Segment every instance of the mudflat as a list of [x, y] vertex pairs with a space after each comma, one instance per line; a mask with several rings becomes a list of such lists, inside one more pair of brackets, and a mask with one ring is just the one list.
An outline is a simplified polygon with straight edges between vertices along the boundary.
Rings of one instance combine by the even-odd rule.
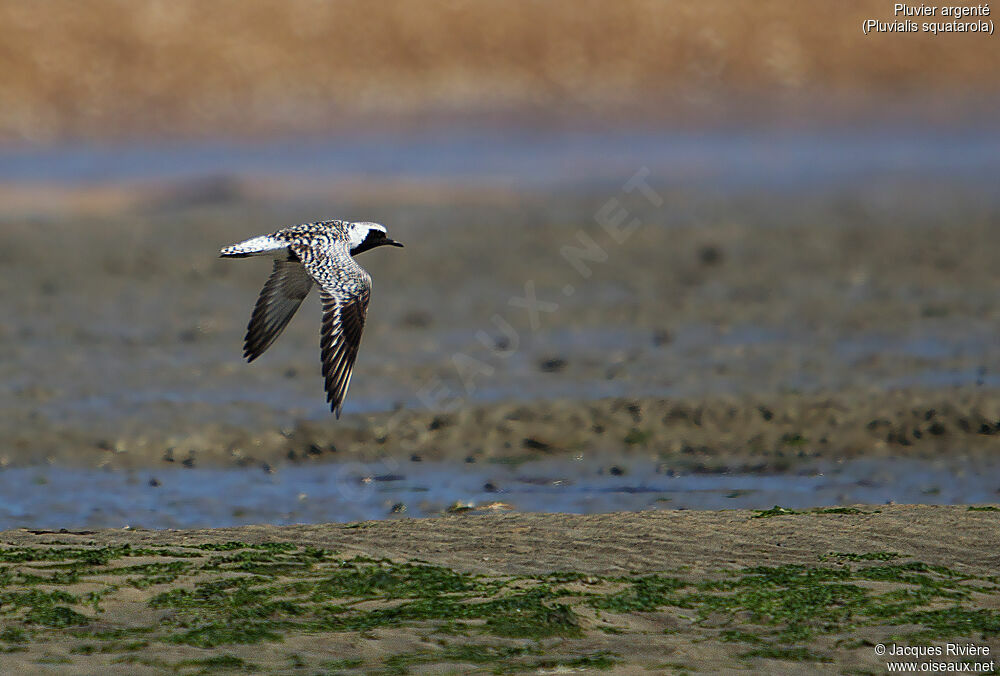
[[[129, 215], [4, 216], [5, 245], [0, 253], [11, 292], [0, 297], [0, 344], [8, 358], [0, 362], [1, 467], [35, 463], [129, 468], [187, 461], [195, 467], [378, 457], [496, 458], [548, 453], [641, 450], [705, 467], [778, 462], [803, 452], [835, 458], [867, 453], [991, 452], [996, 430], [1000, 365], [995, 345], [1000, 277], [991, 255], [1000, 244], [992, 203], [914, 189], [870, 197], [807, 196], [787, 201], [777, 213], [766, 198], [688, 193], [666, 195], [670, 208], [622, 202], [642, 224], [618, 244], [593, 219], [606, 197], [519, 195], [506, 200], [470, 193], [461, 204], [420, 204], [404, 196], [346, 202], [340, 210], [385, 222], [407, 248], [361, 256], [375, 283], [364, 339], [342, 420], [336, 423], [324, 405], [318, 355], [319, 307], [310, 297], [275, 345], [251, 366], [240, 360], [243, 333], [253, 304], [270, 268], [267, 260], [218, 260], [219, 246], [329, 213], [329, 206], [264, 206], [238, 195], [210, 207], [173, 202], [135, 206]], [[587, 236], [601, 247], [600, 262], [579, 257]]]

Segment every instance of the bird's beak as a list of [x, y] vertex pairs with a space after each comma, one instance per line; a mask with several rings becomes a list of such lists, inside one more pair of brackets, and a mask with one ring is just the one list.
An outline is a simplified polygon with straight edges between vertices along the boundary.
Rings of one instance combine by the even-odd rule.
[[405, 246], [401, 243], [397, 241], [390, 239], [386, 238], [385, 244], [391, 245], [397, 247], [403, 247]]

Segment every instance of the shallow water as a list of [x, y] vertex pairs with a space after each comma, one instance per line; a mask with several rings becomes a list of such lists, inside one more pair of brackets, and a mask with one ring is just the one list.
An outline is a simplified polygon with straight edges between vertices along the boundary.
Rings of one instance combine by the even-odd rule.
[[453, 506], [537, 512], [594, 513], [627, 510], [672, 509], [801, 508], [836, 505], [900, 503], [953, 504], [997, 502], [1000, 487], [995, 467], [971, 467], [906, 459], [868, 459], [817, 465], [802, 474], [677, 474], [651, 460], [607, 458], [513, 464], [408, 462], [336, 463], [285, 466], [277, 470], [251, 469], [162, 469], [134, 472], [34, 467], [0, 471], [0, 528], [27, 527], [38, 529], [101, 527], [181, 528], [216, 527], [256, 523], [317, 523], [439, 515]]
[[173, 180], [201, 176], [275, 176], [319, 178], [446, 179], [453, 181], [499, 182], [516, 189], [574, 184], [586, 181], [626, 178], [642, 166], [672, 184], [709, 182], [716, 186], [799, 188], [808, 186], [861, 185], [879, 175], [908, 180], [937, 177], [976, 183], [993, 180], [1000, 171], [1000, 138], [981, 129], [940, 130], [908, 125], [878, 126], [845, 129], [676, 131], [659, 129], [603, 130], [449, 127], [418, 131], [387, 129], [340, 138], [265, 141], [249, 144], [215, 142], [115, 145], [65, 145], [42, 149], [0, 151], [0, 181], [50, 181], [73, 183], [132, 180]]

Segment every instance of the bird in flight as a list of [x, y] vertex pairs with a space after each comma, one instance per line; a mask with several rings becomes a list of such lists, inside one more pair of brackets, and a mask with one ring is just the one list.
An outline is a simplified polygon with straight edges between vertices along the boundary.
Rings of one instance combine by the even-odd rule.
[[255, 305], [248, 327], [244, 345], [244, 356], [250, 363], [262, 354], [282, 332], [315, 283], [319, 288], [323, 310], [320, 344], [322, 367], [328, 403], [339, 419], [359, 347], [371, 291], [371, 277], [352, 257], [381, 245], [404, 246], [388, 237], [385, 226], [376, 223], [329, 220], [287, 227], [269, 235], [259, 236], [221, 249], [219, 257], [236, 258], [265, 255], [273, 257], [273, 272], [265, 284]]

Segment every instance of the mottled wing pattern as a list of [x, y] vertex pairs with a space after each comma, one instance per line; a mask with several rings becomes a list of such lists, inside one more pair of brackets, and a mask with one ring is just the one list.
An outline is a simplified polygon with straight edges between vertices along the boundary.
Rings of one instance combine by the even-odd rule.
[[353, 368], [359, 349], [370, 293], [366, 288], [358, 295], [345, 298], [341, 298], [325, 292], [321, 294], [324, 310], [321, 338], [321, 354], [327, 399], [336, 415], [339, 419], [351, 378]]
[[262, 354], [274, 341], [287, 325], [312, 287], [313, 281], [302, 264], [298, 261], [282, 260], [275, 260], [273, 271], [263, 288], [257, 301], [248, 326], [244, 347], [244, 357], [251, 362]]
[[356, 263], [343, 243], [337, 242], [330, 247], [322, 250], [311, 250], [300, 254], [303, 264], [320, 287], [323, 315], [320, 346], [323, 372], [328, 402], [338, 418], [350, 383], [353, 367], [358, 353], [371, 291], [371, 280], [368, 274]]

